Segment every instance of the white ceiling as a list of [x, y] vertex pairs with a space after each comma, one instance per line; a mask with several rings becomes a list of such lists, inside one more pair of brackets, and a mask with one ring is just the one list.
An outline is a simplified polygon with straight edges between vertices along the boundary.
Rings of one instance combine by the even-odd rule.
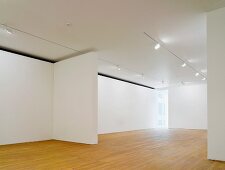
[[[77, 51], [85, 52], [94, 49], [98, 52], [99, 58], [99, 72], [116, 76], [155, 87], [161, 87], [178, 84], [182, 82], [202, 83], [201, 77], [194, 77], [195, 71], [188, 67], [181, 68], [182, 62], [163, 48], [156, 51], [154, 48], [155, 42], [145, 36], [143, 32], [147, 33], [156, 40], [163, 44], [181, 58], [186, 61], [198, 71], [205, 71], [207, 68], [206, 45], [206, 12], [221, 7], [225, 6], [225, 1], [217, 0], [65, 0], [0, 0], [0, 23], [8, 25], [13, 33], [12, 35], [7, 34], [4, 30], [0, 30], [0, 46], [6, 47], [56, 61], [69, 56], [77, 54]], [[121, 70], [117, 70], [116, 64], [120, 66]], [[61, 46], [71, 47], [71, 50]], [[139, 75], [144, 73], [144, 77]], [[68, 27], [66, 23], [70, 23]], [[202, 74], [208, 74], [204, 72]]]

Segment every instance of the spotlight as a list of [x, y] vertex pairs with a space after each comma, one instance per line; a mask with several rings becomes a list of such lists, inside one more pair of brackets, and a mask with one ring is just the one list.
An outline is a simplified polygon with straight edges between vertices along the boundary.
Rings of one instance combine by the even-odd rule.
[[1, 25], [0, 28], [1, 30], [8, 34], [12, 35], [13, 33], [13, 31], [5, 25]]
[[199, 73], [196, 73], [195, 76], [198, 77], [199, 75]]
[[13, 34], [11, 30], [7, 28], [5, 30], [7, 34], [13, 35], [11, 34]]
[[156, 49], [154, 50], [158, 50], [160, 48], [160, 44], [158, 43], [157, 43], [154, 48]]
[[204, 77], [201, 79], [204, 81], [207, 79]]
[[117, 65], [117, 70], [120, 71], [122, 69], [118, 66]]
[[180, 66], [185, 67], [186, 67], [186, 63], [184, 63]]

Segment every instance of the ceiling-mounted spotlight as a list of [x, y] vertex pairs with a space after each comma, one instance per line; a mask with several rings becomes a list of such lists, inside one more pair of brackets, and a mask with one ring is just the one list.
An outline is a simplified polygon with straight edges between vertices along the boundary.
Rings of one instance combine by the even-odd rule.
[[160, 48], [160, 44], [158, 43], [157, 43], [154, 48], [156, 49], [154, 50], [158, 50]]
[[120, 71], [121, 69], [118, 64], [117, 66], [117, 70]]
[[195, 76], [198, 77], [199, 75], [198, 71], [196, 74], [195, 72]]
[[[170, 53], [171, 55], [175, 57], [182, 62], [187, 61], [188, 65], [185, 63], [184, 63], [181, 65], [182, 67], [189, 66], [193, 71], [197, 71], [196, 70], [191, 64], [191, 63], [196, 62], [196, 58], [195, 60], [193, 59], [185, 60], [181, 58], [183, 57], [180, 57], [177, 55], [172, 51], [168, 48], [167, 47], [164, 43], [164, 41], [160, 41], [161, 44], [163, 49], [164, 49]], [[148, 34], [149, 33], [144, 32], [144, 34], [147, 38], [151, 39], [151, 41], [156, 43], [154, 49], [155, 47], [155, 51], [156, 50], [160, 48], [160, 45], [157, 40]], [[195, 73], [195, 75], [196, 77], [200, 75], [200, 74], [201, 73]], [[203, 76], [205, 75], [203, 75], [201, 74]]]
[[185, 67], [186, 67], [186, 63], [184, 63], [180, 66]]
[[204, 77], [201, 79], [204, 81], [207, 79]]
[[10, 34], [14, 34], [13, 33], [11, 29], [6, 26], [8, 25], [1, 25], [0, 29], [6, 33], [12, 35]]
[[6, 33], [12, 35], [13, 33], [11, 32], [13, 31], [7, 28], [5, 28]]
[[144, 79], [144, 74], [142, 73], [140, 74], [136, 74], [137, 77]]

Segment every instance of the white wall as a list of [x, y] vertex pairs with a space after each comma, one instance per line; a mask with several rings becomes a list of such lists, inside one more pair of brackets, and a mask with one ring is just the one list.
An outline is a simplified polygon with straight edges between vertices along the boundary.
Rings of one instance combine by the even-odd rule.
[[157, 97], [158, 92], [155, 90], [153, 90], [143, 87], [116, 80], [100, 76], [98, 76], [98, 103], [99, 101], [98, 108], [99, 108], [98, 115], [98, 134], [117, 132], [134, 130], [152, 128], [156, 127], [156, 122], [158, 110], [158, 106]]
[[44, 140], [51, 139], [52, 127], [52, 94], [53, 72], [53, 64], [33, 59], [10, 53], [2, 51], [0, 51], [0, 145], [4, 144], [8, 144], [24, 142]]
[[208, 90], [208, 158], [215, 160], [221, 160], [225, 161], [225, 88], [225, 46], [225, 8], [224, 8], [213, 11], [208, 14], [207, 28], [208, 32]]
[[53, 133], [54, 139], [76, 142], [84, 143], [93, 144], [97, 143], [97, 82], [97, 58], [95, 53], [90, 53], [72, 58], [58, 62], [54, 66], [54, 100]]
[[169, 115], [169, 128], [174, 128], [195, 129], [207, 129], [207, 86], [206, 84], [203, 84], [199, 85], [192, 85], [182, 86], [172, 87], [168, 89]]

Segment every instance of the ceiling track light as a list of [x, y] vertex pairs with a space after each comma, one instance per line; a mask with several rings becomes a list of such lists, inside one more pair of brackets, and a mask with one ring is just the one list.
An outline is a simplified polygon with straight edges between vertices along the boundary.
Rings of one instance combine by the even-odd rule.
[[144, 74], [142, 72], [141, 74], [137, 73], [136, 76], [140, 78], [144, 79]]
[[120, 65], [111, 61], [106, 60], [101, 58], [98, 58], [98, 60], [105, 62], [109, 64], [111, 69], [115, 70], [113, 71], [118, 70], [119, 67], [122, 71], [121, 73], [127, 73], [131, 74], [136, 77], [138, 77], [139, 81], [142, 81], [142, 83], [149, 83], [148, 80], [150, 80], [150, 82], [152, 81], [159, 82], [159, 80], [153, 78], [149, 79], [148, 75], [147, 75], [144, 73], [137, 72], [129, 68], [123, 67], [121, 69]]
[[7, 28], [5, 28], [6, 33], [10, 34], [11, 36], [13, 34], [12, 30], [11, 30]]
[[7, 25], [3, 24], [1, 24], [1, 30], [2, 30], [6, 33], [12, 35], [13, 33], [13, 32], [10, 28], [9, 29]]
[[207, 79], [204, 77], [201, 79], [204, 81]]
[[122, 69], [118, 66], [120, 65], [118, 65], [116, 66], [118, 71], [120, 71]]
[[161, 47], [159, 43], [157, 43], [154, 48], [156, 50], [157, 50]]
[[186, 65], [188, 64], [184, 63], [180, 66], [185, 67], [186, 67]]
[[198, 77], [199, 75], [198, 71], [196, 74], [195, 72], [195, 76]]
[[160, 42], [160, 45], [159, 42], [159, 41], [156, 40], [148, 34], [149, 33], [144, 32], [144, 35], [156, 43], [155, 48], [156, 50], [160, 48], [161, 45], [165, 50], [166, 50], [172, 55], [178, 59], [182, 62], [184, 63], [180, 66], [184, 67], [188, 66], [189, 67], [194, 71], [198, 73], [195, 74], [196, 77], [200, 75], [203, 77], [205, 77], [205, 75], [201, 73], [199, 73], [197, 69], [194, 68], [191, 64], [187, 63], [184, 62], [186, 61], [177, 55], [175, 53], [165, 46], [163, 42]]

